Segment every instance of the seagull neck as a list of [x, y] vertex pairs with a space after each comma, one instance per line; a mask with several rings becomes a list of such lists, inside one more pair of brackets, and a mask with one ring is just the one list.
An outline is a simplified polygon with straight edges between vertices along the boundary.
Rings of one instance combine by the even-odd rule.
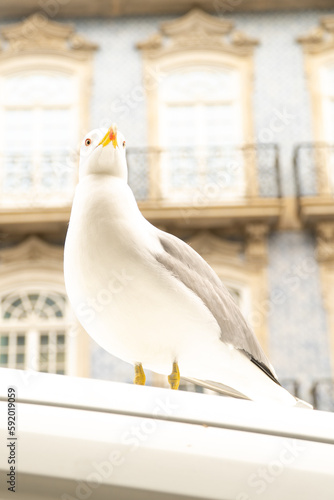
[[138, 206], [132, 191], [126, 181], [120, 178], [109, 175], [101, 174], [89, 174], [80, 181], [78, 187], [78, 194], [81, 193], [80, 199], [92, 206], [108, 206], [110, 210], [114, 213], [118, 212], [124, 216], [126, 213], [139, 215], [140, 213]]

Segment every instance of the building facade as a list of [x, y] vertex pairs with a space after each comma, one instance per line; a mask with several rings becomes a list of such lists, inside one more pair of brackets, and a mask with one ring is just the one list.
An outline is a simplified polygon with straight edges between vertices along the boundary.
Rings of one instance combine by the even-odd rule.
[[[96, 10], [90, 14], [86, 2], [81, 2], [76, 18], [66, 1], [40, 3], [29, 10], [18, 2], [15, 12], [4, 4], [0, 30], [0, 226], [1, 366], [125, 381], [133, 380], [132, 367], [117, 360], [93, 343], [77, 324], [66, 297], [62, 268], [63, 248], [78, 171], [78, 145], [87, 131], [116, 122], [126, 137], [130, 184], [143, 214], [150, 222], [184, 239], [204, 257], [228, 286], [272, 361], [283, 384], [291, 391], [325, 409], [333, 409], [334, 327], [334, 156], [333, 151], [334, 111], [334, 9], [303, 10], [301, 5], [280, 5], [281, 10], [254, 8], [250, 13], [238, 2], [219, 1], [201, 8], [184, 5], [180, 12], [164, 6], [158, 11], [136, 12], [137, 2], [128, 3], [128, 12], [107, 12], [102, 2], [96, 2]], [[161, 379], [152, 373], [148, 383], [161, 384]]]

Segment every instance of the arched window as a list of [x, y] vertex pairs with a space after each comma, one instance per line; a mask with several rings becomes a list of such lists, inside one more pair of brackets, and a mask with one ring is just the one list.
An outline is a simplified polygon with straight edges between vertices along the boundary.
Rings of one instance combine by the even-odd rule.
[[167, 146], [191, 146], [195, 148], [215, 146], [222, 144], [238, 144], [242, 138], [240, 103], [240, 80], [238, 72], [232, 69], [221, 69], [203, 66], [189, 68], [184, 70], [170, 73], [162, 82], [160, 90], [161, 110], [161, 143]]
[[16, 24], [9, 24], [1, 29], [0, 74], [0, 205], [5, 208], [48, 207], [70, 206], [77, 178], [77, 156], [76, 151], [79, 137], [87, 130], [89, 114], [90, 93], [92, 73], [92, 56], [97, 46], [75, 32], [73, 26], [48, 20], [45, 16], [38, 13]]
[[71, 326], [71, 318], [66, 296], [57, 292], [32, 288], [26, 289], [4, 295], [1, 299], [0, 340], [0, 366], [9, 368], [30, 369], [45, 372], [61, 374], [75, 374], [75, 340], [68, 333]]
[[[257, 41], [234, 29], [231, 21], [209, 15], [195, 7], [182, 17], [162, 24], [160, 31], [137, 45], [143, 54], [144, 72], [144, 85], [146, 90], [148, 113], [148, 135], [154, 158], [149, 157], [150, 186], [149, 195], [152, 199], [197, 206], [215, 204], [219, 200], [244, 198], [246, 192], [245, 161], [242, 144], [252, 142], [251, 97], [252, 89], [253, 49]], [[247, 164], [247, 176], [253, 179], [254, 165]]]
[[228, 197], [242, 195], [244, 191], [244, 171], [241, 165], [242, 158], [238, 149], [242, 140], [242, 120], [240, 90], [240, 76], [237, 70], [201, 66], [170, 73], [163, 79], [159, 92], [160, 109], [159, 114], [160, 142], [164, 151], [161, 164], [162, 197], [178, 201], [196, 197], [196, 190], [211, 192], [213, 200], [220, 196]]
[[42, 205], [55, 204], [59, 205], [66, 204], [71, 197], [75, 181], [75, 170], [70, 163], [71, 149], [76, 145], [78, 125], [78, 112], [76, 98], [76, 81], [74, 77], [65, 73], [32, 71], [28, 73], [8, 75], [0, 77], [0, 100], [1, 112], [0, 117], [1, 181], [2, 204], [8, 206]]

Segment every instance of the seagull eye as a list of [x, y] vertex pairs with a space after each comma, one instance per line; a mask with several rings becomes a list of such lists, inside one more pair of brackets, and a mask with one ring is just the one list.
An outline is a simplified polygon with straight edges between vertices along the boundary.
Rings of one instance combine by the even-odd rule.
[[123, 141], [123, 149], [125, 147], [126, 143], [126, 141]]
[[90, 146], [91, 142], [92, 142], [91, 139], [87, 138], [85, 141], [85, 144], [86, 146]]

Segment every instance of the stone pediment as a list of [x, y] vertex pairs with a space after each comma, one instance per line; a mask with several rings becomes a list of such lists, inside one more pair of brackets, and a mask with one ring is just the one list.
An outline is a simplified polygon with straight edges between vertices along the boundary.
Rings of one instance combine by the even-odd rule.
[[30, 236], [18, 245], [11, 247], [0, 249], [0, 260], [1, 264], [12, 264], [30, 261], [53, 261], [62, 264], [63, 256], [63, 247], [52, 245], [34, 236]]
[[230, 259], [240, 261], [242, 253], [242, 245], [239, 243], [221, 239], [213, 234], [209, 231], [204, 230], [199, 232], [187, 241], [188, 244], [202, 256], [205, 258], [212, 256], [223, 260], [225, 264]]
[[97, 49], [97, 45], [87, 40], [83, 37], [75, 32], [73, 25], [50, 21], [44, 14], [38, 13], [30, 16], [22, 22], [9, 25], [1, 29], [2, 41], [0, 46], [1, 52], [7, 54], [20, 53], [25, 51], [44, 52], [61, 52], [63, 53], [90, 52]]
[[137, 44], [137, 48], [147, 52], [159, 54], [167, 51], [191, 49], [200, 49], [223, 50], [241, 55], [245, 55], [251, 53], [258, 41], [239, 31], [234, 30], [234, 23], [225, 19], [210, 15], [198, 8], [194, 8], [185, 15], [175, 20], [169, 21], [162, 24], [159, 32], [152, 35], [144, 41]]
[[334, 48], [334, 16], [329, 16], [321, 19], [320, 26], [315, 27], [305, 35], [299, 37], [297, 40], [303, 47], [306, 52], [315, 53], [326, 51]]

